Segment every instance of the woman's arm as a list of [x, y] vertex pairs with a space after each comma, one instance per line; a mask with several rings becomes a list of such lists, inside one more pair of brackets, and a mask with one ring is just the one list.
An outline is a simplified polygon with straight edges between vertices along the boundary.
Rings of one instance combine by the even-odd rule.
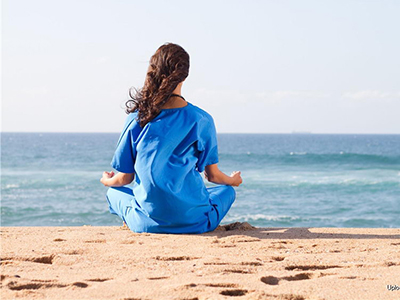
[[110, 187], [120, 187], [129, 184], [133, 181], [134, 177], [134, 173], [124, 173], [120, 172], [116, 174], [115, 175], [112, 171], [110, 172], [103, 172], [103, 175], [100, 181], [104, 185]]
[[240, 171], [236, 171], [232, 172], [231, 176], [226, 175], [226, 174], [219, 170], [217, 164], [213, 164], [205, 167], [205, 176], [208, 181], [211, 182], [218, 184], [221, 184], [235, 186], [239, 186], [242, 182], [241, 173]]

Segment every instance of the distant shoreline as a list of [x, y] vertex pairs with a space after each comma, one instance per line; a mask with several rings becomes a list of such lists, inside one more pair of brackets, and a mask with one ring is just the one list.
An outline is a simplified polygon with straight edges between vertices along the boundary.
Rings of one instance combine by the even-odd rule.
[[[217, 132], [217, 134], [230, 135], [316, 135], [314, 136], [323, 135], [400, 135], [400, 133], [328, 133], [308, 132], [304, 132], [298, 131], [300, 132], [292, 131], [294, 132], [276, 133], [251, 133], [253, 132], [248, 133], [244, 133], [238, 132], [239, 133], [227, 132]], [[1, 131], [0, 134], [120, 134], [120, 132], [53, 132], [49, 131], [47, 132], [43, 132], [37, 131], [39, 132], [19, 131]]]

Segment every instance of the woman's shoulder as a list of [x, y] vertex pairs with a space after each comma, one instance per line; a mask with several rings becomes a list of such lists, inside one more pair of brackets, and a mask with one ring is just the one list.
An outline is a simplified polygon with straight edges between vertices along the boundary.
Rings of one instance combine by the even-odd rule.
[[133, 124], [138, 123], [137, 121], [138, 113], [136, 110], [135, 112], [129, 113], [126, 118], [125, 125], [126, 127], [131, 125], [135, 125]]
[[124, 127], [125, 132], [126, 130], [133, 131], [131, 130], [137, 131], [139, 130], [140, 132], [141, 128], [140, 125], [137, 119], [138, 115], [138, 112], [132, 112], [134, 113], [130, 113], [127, 115]]
[[192, 108], [191, 110], [193, 115], [198, 119], [198, 121], [204, 120], [205, 121], [209, 121], [213, 122], [213, 118], [208, 112], [196, 105], [189, 103], [188, 103]]
[[127, 115], [127, 121], [131, 121], [136, 120], [138, 115], [138, 111], [134, 111], [136, 112], [132, 112]]

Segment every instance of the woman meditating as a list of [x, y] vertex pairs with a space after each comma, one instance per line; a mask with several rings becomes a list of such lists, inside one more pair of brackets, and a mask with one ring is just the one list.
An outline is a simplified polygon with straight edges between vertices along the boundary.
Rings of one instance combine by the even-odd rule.
[[[133, 232], [170, 233], [201, 233], [214, 230], [227, 213], [235, 199], [236, 194], [233, 186], [239, 186], [242, 182], [240, 171], [235, 171], [229, 177], [218, 169], [218, 154], [216, 130], [212, 117], [202, 109], [186, 101], [181, 94], [182, 85], [189, 73], [189, 56], [183, 48], [176, 44], [168, 43], [161, 46], [151, 58], [143, 88], [129, 93], [131, 99], [126, 102], [128, 116], [117, 146], [111, 165], [119, 173], [104, 172], [100, 181], [110, 188], [107, 193], [110, 212], [119, 216]], [[207, 189], [201, 175], [204, 170], [206, 180], [220, 185]], [[133, 187], [126, 186], [134, 180]]]

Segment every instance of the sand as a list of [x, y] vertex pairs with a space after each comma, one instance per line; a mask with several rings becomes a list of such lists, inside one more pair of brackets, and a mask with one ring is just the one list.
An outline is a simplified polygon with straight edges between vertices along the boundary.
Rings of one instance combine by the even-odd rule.
[[253, 228], [247, 224], [238, 226], [227, 226], [210, 233], [198, 235], [137, 234], [121, 227], [1, 227], [1, 299], [297, 299], [400, 299], [400, 229], [299, 228]]

